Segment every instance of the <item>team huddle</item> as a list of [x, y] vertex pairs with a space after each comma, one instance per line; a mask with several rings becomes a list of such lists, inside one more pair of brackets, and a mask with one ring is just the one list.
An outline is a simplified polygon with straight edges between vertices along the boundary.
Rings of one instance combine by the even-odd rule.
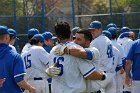
[[[28, 38], [29, 40], [23, 48], [21, 54], [18, 54], [16, 50], [13, 45], [16, 39], [16, 32], [14, 29], [10, 29], [5, 26], [0, 26], [0, 93], [139, 93], [140, 89], [139, 90], [140, 85], [139, 82], [140, 78], [138, 66], [139, 56], [140, 54], [138, 46], [140, 41], [134, 39], [135, 34], [127, 27], [121, 27], [121, 33], [118, 38], [118, 30], [117, 26], [113, 23], [111, 23], [106, 26], [106, 30], [102, 30], [102, 23], [99, 21], [94, 21], [90, 23], [89, 28], [84, 28], [76, 27], [71, 30], [70, 26], [66, 21], [61, 21], [56, 23], [54, 27], [56, 37], [55, 38], [51, 32], [45, 32], [40, 34], [38, 29], [32, 28], [28, 30]], [[57, 43], [54, 47], [54, 40], [57, 39]], [[12, 41], [12, 43], [9, 42]]]

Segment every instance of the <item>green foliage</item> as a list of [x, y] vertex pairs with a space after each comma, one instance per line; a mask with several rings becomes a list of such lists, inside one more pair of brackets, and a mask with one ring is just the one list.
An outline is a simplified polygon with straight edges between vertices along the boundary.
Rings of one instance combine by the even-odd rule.
[[130, 5], [131, 4], [135, 4], [140, 5], [140, 0], [129, 0]]

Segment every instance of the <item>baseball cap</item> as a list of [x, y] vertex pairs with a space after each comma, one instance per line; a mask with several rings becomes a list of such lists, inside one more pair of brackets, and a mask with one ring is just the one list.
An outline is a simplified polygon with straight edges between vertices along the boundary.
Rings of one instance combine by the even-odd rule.
[[112, 39], [112, 34], [108, 31], [104, 30], [103, 33], [104, 35], [110, 39]]
[[43, 36], [41, 35], [43, 34], [37, 34], [33, 36], [32, 39], [34, 39], [44, 42], [45, 40]]
[[90, 27], [87, 29], [98, 29], [102, 28], [102, 23], [99, 21], [94, 21], [90, 23]]
[[0, 26], [0, 35], [9, 34], [11, 33], [9, 32], [7, 27], [5, 26]]
[[39, 30], [35, 28], [32, 28], [28, 30], [28, 36], [34, 36], [35, 34], [39, 34]]
[[122, 34], [124, 32], [130, 32], [130, 28], [128, 27], [122, 27], [121, 30]]
[[117, 29], [114, 27], [110, 27], [110, 29], [109, 27], [107, 31], [111, 33], [113, 35], [117, 35]]
[[117, 25], [113, 23], [109, 23], [106, 27], [106, 29], [111, 28], [109, 27], [113, 27], [117, 28]]
[[50, 39], [55, 39], [56, 37], [55, 38], [51, 32], [45, 32], [42, 34], [45, 40]]
[[79, 27], [75, 27], [73, 28], [72, 29], [72, 36], [75, 37], [76, 32], [81, 28]]
[[15, 30], [10, 28], [7, 30], [11, 33], [9, 34], [15, 38], [17, 37], [17, 34]]

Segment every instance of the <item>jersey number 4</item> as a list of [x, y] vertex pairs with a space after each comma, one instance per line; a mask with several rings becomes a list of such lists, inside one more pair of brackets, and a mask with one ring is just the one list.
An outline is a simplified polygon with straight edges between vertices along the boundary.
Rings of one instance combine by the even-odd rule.
[[64, 57], [56, 57], [55, 56], [54, 61], [55, 66], [61, 69], [61, 71], [59, 75], [60, 77], [63, 73], [63, 66], [62, 62], [64, 62]]
[[108, 58], [112, 58], [113, 57], [113, 53], [112, 46], [111, 43], [109, 46], [108, 44], [107, 51]]
[[24, 62], [25, 62], [26, 69], [31, 67], [31, 59], [30, 61], [31, 54], [28, 55], [27, 54], [24, 58]]

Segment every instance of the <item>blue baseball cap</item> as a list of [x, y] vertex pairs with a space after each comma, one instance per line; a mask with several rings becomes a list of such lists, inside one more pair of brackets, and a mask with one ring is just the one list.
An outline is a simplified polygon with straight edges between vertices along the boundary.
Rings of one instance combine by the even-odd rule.
[[117, 25], [113, 23], [109, 23], [106, 27], [106, 29], [111, 28], [109, 27], [113, 27], [117, 28]]
[[121, 30], [122, 34], [124, 32], [130, 32], [130, 28], [128, 27], [122, 27]]
[[103, 31], [103, 34], [110, 39], [112, 39], [112, 34], [108, 31], [104, 30], [106, 31]]
[[81, 29], [79, 28], [81, 27], [76, 27], [72, 28], [72, 36], [75, 37], [76, 32]]
[[7, 27], [5, 26], [0, 26], [0, 35], [9, 34], [11, 33], [9, 32]]
[[45, 40], [42, 34], [37, 34], [33, 36], [32, 39], [34, 39], [44, 42]]
[[90, 23], [90, 27], [87, 29], [98, 29], [102, 28], [102, 23], [99, 21], [94, 21]]
[[42, 34], [45, 40], [52, 39], [56, 39], [56, 36], [55, 38], [51, 32], [45, 32]]
[[28, 30], [28, 36], [34, 36], [35, 34], [39, 34], [39, 30], [35, 28], [32, 28]]
[[107, 32], [108, 31], [113, 35], [117, 35], [117, 29], [115, 27], [112, 27], [108, 28]]
[[15, 38], [17, 37], [17, 34], [15, 30], [10, 28], [7, 30], [11, 33], [9, 34]]

